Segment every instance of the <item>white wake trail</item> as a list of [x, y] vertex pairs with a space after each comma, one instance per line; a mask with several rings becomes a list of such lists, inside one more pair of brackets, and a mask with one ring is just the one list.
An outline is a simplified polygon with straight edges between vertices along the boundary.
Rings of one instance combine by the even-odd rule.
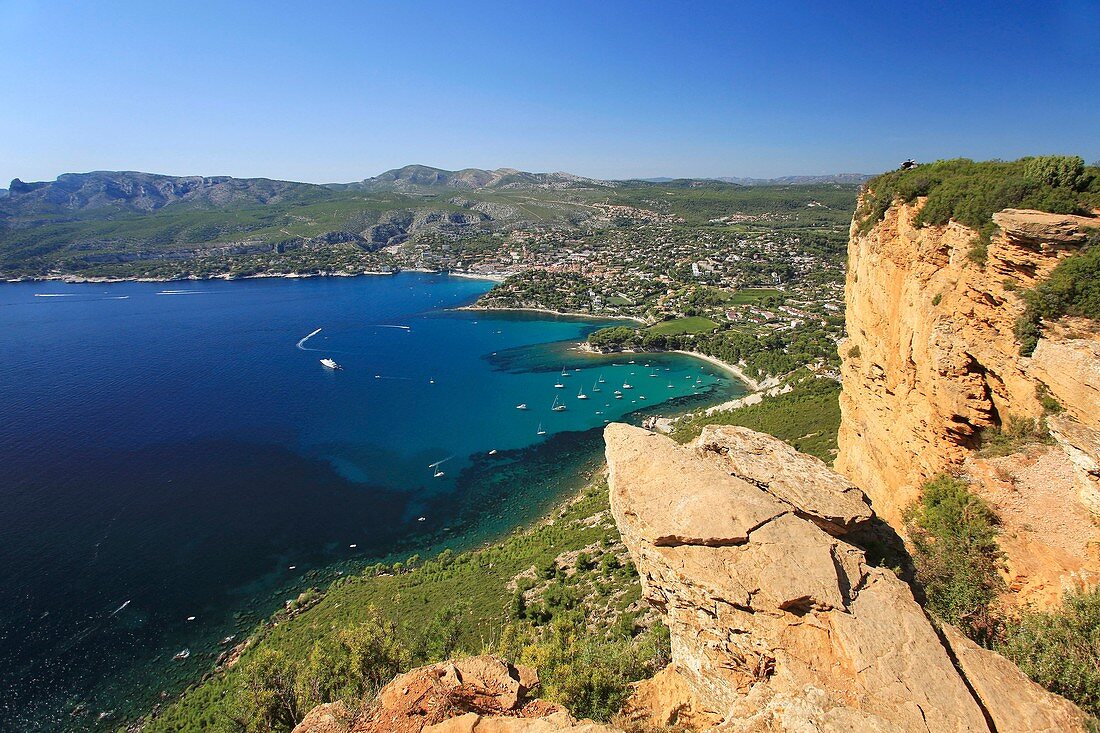
[[304, 345], [308, 340], [314, 336], [322, 331], [322, 328], [318, 328], [297, 342], [296, 347], [302, 350], [315, 350], [313, 349], [307, 349]]

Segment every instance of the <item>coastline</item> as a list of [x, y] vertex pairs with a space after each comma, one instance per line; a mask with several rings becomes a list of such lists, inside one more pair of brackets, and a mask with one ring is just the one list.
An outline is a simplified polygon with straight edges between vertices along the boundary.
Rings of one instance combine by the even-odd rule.
[[487, 312], [525, 312], [542, 313], [555, 316], [594, 320], [609, 320], [616, 321], [629, 320], [645, 325], [645, 320], [636, 317], [621, 315], [601, 315], [579, 312], [559, 311], [550, 309], [530, 307], [517, 307], [503, 308], [491, 306], [481, 306], [476, 303], [456, 308], [453, 310], [461, 310]]
[[768, 388], [768, 380], [759, 381], [749, 376], [739, 367], [712, 356], [706, 355], [699, 352], [686, 350], [673, 350], [668, 353], [678, 353], [698, 358], [722, 369], [733, 375], [737, 380], [749, 387], [751, 393], [756, 393]]
[[267, 272], [236, 276], [228, 273], [215, 274], [206, 276], [162, 277], [144, 277], [82, 276], [65, 274], [11, 278], [1, 281], [7, 283], [43, 282], [60, 282], [68, 284], [89, 284], [135, 282], [156, 283], [189, 282], [221, 280], [227, 281], [276, 278], [289, 279], [300, 279], [326, 277], [338, 277], [351, 278], [365, 276], [391, 276], [406, 272], [433, 274], [496, 282], [502, 282], [507, 276], [499, 275], [442, 270], [431, 270], [424, 268], [399, 268], [392, 270], [337, 271], [322, 271], [307, 273], [293, 273]]

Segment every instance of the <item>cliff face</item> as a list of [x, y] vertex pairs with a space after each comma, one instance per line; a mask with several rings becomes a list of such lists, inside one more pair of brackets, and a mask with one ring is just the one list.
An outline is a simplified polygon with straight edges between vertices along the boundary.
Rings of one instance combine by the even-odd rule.
[[[1015, 291], [1032, 287], [1085, 241], [1084, 229], [1100, 225], [1099, 219], [1009, 209], [993, 215], [1000, 232], [992, 239], [984, 268], [967, 258], [976, 232], [957, 224], [917, 228], [913, 223], [920, 201], [912, 205], [897, 204], [865, 235], [852, 223], [846, 291], [848, 339], [839, 346], [843, 362], [842, 419], [836, 468], [866, 491], [877, 513], [901, 530], [903, 510], [917, 499], [923, 482], [948, 469], [968, 475], [973, 489], [989, 501], [1005, 522], [1000, 540], [1007, 557], [1005, 576], [1015, 600], [1044, 606], [1059, 602], [1064, 589], [1100, 580], [1099, 534], [1093, 513], [1100, 510], [1100, 334], [1092, 323], [1068, 319], [1048, 327], [1032, 357], [1021, 357], [1013, 326], [1025, 307]], [[1043, 418], [1037, 390], [1046, 389], [1066, 410], [1050, 423], [1059, 447], [1030, 449], [1025, 456], [985, 460], [974, 454], [980, 430], [1007, 424], [1011, 418]]]
[[630, 714], [658, 726], [683, 723], [682, 710], [716, 730], [744, 732], [811, 730], [821, 732], [1084, 731], [1084, 716], [1075, 706], [1030, 682], [1008, 661], [969, 642], [951, 628], [935, 629], [906, 586], [889, 571], [871, 565], [855, 538], [873, 532], [876, 521], [861, 491], [816, 459], [799, 454], [779, 440], [741, 428], [709, 427], [690, 447], [627, 425], [612, 424], [605, 430], [612, 511], [639, 571], [646, 599], [665, 614], [671, 633], [673, 664], [656, 682], [643, 683]]

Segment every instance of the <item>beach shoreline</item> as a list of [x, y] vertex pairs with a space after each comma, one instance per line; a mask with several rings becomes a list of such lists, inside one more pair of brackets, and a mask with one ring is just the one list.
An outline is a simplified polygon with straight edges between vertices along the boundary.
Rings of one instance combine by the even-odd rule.
[[453, 309], [458, 310], [484, 312], [524, 312], [539, 313], [563, 317], [591, 320], [632, 321], [642, 324], [646, 324], [645, 320], [636, 317], [620, 315], [602, 315], [579, 312], [559, 311], [550, 309], [529, 307], [517, 307], [503, 308], [491, 306], [480, 306], [475, 303]]

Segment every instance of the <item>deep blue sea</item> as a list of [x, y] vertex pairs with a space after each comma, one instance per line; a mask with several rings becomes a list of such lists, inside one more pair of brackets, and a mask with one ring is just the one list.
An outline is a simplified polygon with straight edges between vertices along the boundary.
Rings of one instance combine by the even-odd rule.
[[[471, 279], [412, 273], [382, 277], [103, 284], [18, 283], [0, 285], [0, 685], [0, 730], [111, 730], [210, 668], [224, 636], [242, 637], [299, 591], [383, 557], [427, 549], [468, 547], [536, 517], [597, 469], [603, 456], [600, 428], [607, 420], [640, 420], [647, 410], [666, 414], [737, 396], [744, 388], [700, 361], [682, 355], [592, 356], [572, 348], [601, 322], [543, 316], [452, 310], [476, 299], [491, 283]], [[332, 372], [319, 359], [332, 358], [344, 368]], [[555, 398], [568, 410], [551, 411]]]

